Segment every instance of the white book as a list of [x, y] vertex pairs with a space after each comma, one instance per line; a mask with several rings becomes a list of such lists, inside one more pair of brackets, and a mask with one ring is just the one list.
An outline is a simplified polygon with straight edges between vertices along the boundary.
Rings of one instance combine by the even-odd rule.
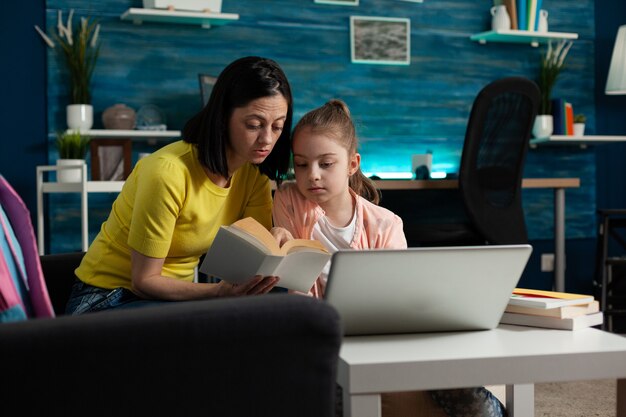
[[603, 312], [598, 312], [570, 318], [563, 318], [522, 314], [504, 312], [500, 322], [502, 324], [507, 324], [546, 328], [570, 330], [575, 330], [603, 324]]
[[238, 284], [245, 283], [256, 275], [270, 276], [278, 276], [280, 280], [276, 286], [307, 293], [310, 289], [326, 264], [330, 259], [331, 255], [320, 242], [314, 240], [296, 239], [287, 242], [281, 247], [269, 231], [253, 218], [249, 217], [238, 221], [229, 226], [221, 226], [198, 271], [210, 276], [214, 276], [231, 283]]
[[547, 309], [545, 308], [540, 308], [520, 306], [508, 304], [505, 310], [506, 312], [533, 315], [548, 316], [562, 318], [570, 318], [582, 315], [593, 313], [600, 311], [599, 307], [599, 303], [597, 300], [588, 304], [565, 306]]

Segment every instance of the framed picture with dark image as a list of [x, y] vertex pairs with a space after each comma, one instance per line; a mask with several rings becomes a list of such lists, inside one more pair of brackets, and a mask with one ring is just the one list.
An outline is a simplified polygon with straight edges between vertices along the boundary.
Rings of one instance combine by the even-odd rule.
[[210, 96], [213, 86], [217, 79], [217, 77], [205, 74], [199, 74], [199, 84], [200, 88], [201, 98], [202, 107], [206, 106]]
[[410, 37], [410, 19], [404, 18], [350, 16], [351, 58], [352, 63], [362, 63], [392, 65], [409, 65], [411, 60]]

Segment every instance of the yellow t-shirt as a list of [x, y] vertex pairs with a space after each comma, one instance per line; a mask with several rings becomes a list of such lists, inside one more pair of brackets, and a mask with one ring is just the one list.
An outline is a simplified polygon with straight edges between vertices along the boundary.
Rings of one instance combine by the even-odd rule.
[[130, 252], [131, 248], [144, 255], [155, 258], [165, 258], [161, 275], [192, 282], [194, 268], [212, 243], [219, 227], [248, 216], [254, 217], [267, 228], [271, 227], [271, 191], [268, 177], [260, 173], [257, 167], [248, 163], [235, 172], [228, 188], [217, 187], [207, 176], [198, 160], [196, 147], [183, 141], [178, 141], [162, 148], [138, 162], [113, 204], [111, 212], [76, 271], [76, 275], [84, 282], [98, 287], [110, 289], [121, 287], [131, 289], [131, 271]]

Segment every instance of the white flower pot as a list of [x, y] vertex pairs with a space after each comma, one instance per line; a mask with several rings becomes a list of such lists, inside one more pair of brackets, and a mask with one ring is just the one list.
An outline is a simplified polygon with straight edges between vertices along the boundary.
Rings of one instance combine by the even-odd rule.
[[549, 137], [553, 132], [553, 115], [537, 115], [533, 124], [532, 133], [535, 138], [542, 138]]
[[56, 163], [57, 167], [73, 167], [71, 168], [61, 169], [57, 170], [57, 182], [62, 183], [68, 183], [81, 182], [82, 175], [83, 171], [83, 167], [85, 164], [85, 160], [81, 159], [58, 159]]
[[89, 130], [93, 125], [93, 106], [88, 104], [72, 104], [67, 106], [66, 110], [66, 114], [67, 124], [68, 128], [72, 130], [85, 131]]
[[585, 128], [585, 123], [574, 123], [574, 136], [584, 136]]

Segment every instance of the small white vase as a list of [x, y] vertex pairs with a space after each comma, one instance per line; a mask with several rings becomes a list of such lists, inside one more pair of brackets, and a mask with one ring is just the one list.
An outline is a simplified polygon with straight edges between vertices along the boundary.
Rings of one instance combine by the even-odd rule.
[[533, 124], [532, 133], [535, 138], [542, 138], [549, 137], [553, 132], [553, 115], [537, 115]]
[[67, 124], [68, 128], [72, 130], [85, 131], [90, 129], [93, 125], [93, 106], [88, 104], [72, 104], [67, 106], [66, 111], [66, 116]]
[[56, 163], [57, 167], [65, 167], [70, 166], [76, 168], [66, 169], [61, 169], [57, 170], [57, 182], [62, 183], [70, 183], [81, 182], [83, 167], [85, 164], [85, 160], [81, 159], [58, 159]]
[[585, 128], [585, 123], [574, 123], [573, 128], [574, 137], [575, 136], [584, 136]]

